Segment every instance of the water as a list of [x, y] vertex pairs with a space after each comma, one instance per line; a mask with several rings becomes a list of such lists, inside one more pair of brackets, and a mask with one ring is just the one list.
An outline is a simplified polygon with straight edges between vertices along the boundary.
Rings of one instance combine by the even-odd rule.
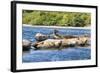
[[[73, 48], [65, 48], [61, 50], [38, 50], [36, 51], [31, 49], [29, 52], [25, 53], [23, 53], [22, 61], [26, 63], [31, 62], [44, 62], [57, 61], [61, 61], [76, 60], [83, 60], [90, 59], [91, 57], [91, 49], [88, 47], [75, 47]], [[31, 41], [34, 42], [36, 41], [34, 37], [36, 33], [40, 33], [44, 34], [49, 35], [53, 33], [54, 28], [45, 28], [41, 27], [43, 28], [37, 27], [31, 27], [23, 26], [23, 32], [22, 36], [23, 34], [23, 39], [26, 39]], [[59, 28], [60, 29], [56, 28], [58, 29], [60, 34], [65, 35], [90, 35], [90, 31], [91, 33], [90, 29], [73, 29]]]

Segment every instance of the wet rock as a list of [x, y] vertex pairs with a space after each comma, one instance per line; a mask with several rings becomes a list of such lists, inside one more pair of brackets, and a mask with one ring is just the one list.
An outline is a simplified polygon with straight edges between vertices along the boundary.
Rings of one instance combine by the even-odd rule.
[[24, 39], [23, 41], [22, 39], [22, 43], [23, 51], [29, 51], [31, 48], [31, 42], [28, 40]]

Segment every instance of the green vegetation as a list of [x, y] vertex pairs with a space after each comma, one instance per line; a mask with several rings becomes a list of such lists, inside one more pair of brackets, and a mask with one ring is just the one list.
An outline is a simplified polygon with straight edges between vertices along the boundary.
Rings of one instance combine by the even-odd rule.
[[34, 10], [36, 11], [32, 10], [23, 10], [22, 17], [22, 23], [25, 24], [37, 25], [52, 26], [68, 26], [79, 27], [83, 27], [90, 26], [91, 22], [91, 14], [90, 13], [86, 13], [74, 12], [61, 12], [47, 11], [38, 11]]

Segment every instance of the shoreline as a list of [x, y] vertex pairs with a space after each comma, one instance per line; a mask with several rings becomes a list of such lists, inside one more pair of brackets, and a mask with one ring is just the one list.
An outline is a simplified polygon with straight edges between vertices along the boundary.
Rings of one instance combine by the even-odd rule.
[[74, 29], [72, 28], [77, 29], [91, 29], [91, 27], [70, 27], [58, 26], [45, 26], [37, 25], [39, 26], [35, 25], [34, 26], [32, 25], [26, 24], [22, 24], [22, 26], [33, 27], [39, 27], [44, 28], [42, 27], [49, 28], [63, 28]]

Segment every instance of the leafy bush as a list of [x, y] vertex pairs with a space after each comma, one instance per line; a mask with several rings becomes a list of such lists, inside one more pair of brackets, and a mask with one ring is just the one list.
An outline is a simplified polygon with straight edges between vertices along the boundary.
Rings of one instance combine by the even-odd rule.
[[90, 26], [91, 22], [91, 14], [90, 13], [86, 13], [72, 12], [58, 12], [54, 11], [56, 12], [52, 11], [41, 11], [27, 10], [23, 10], [22, 17], [22, 23], [25, 24], [38, 25], [53, 26], [66, 26], [81, 27]]

